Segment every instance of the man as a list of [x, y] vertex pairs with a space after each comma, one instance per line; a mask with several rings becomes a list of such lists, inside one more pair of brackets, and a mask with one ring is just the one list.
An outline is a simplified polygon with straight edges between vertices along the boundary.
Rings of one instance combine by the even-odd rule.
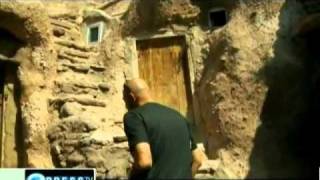
[[124, 115], [124, 125], [126, 134], [128, 138], [130, 150], [134, 160], [132, 171], [130, 175], [131, 179], [159, 179], [176, 178], [191, 179], [192, 177], [200, 166], [202, 161], [206, 159], [206, 157], [202, 151], [197, 148], [192, 137], [190, 129], [185, 118], [179, 113], [172, 109], [154, 102], [153, 101], [148, 87], [144, 81], [140, 79], [128, 80], [126, 84], [131, 92], [137, 107]]

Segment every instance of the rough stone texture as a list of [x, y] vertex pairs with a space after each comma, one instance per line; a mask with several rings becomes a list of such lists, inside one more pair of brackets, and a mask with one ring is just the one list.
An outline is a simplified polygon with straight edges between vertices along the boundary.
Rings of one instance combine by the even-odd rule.
[[[79, 5], [75, 7], [80, 11], [73, 11], [73, 17], [69, 17], [57, 14], [51, 17], [51, 24], [57, 28], [63, 28], [66, 33], [62, 36], [53, 31], [55, 46], [58, 53], [58, 66], [57, 71], [58, 75], [55, 80], [54, 97], [50, 99], [49, 104], [55, 115], [56, 126], [54, 124], [47, 134], [50, 140], [52, 156], [55, 167], [93, 167], [97, 169], [98, 179], [126, 177], [130, 164], [130, 158], [127, 144], [122, 125], [115, 122], [122, 122], [122, 117], [126, 110], [124, 102], [122, 100], [122, 92], [124, 80], [122, 70], [124, 59], [119, 58], [118, 54], [122, 49], [117, 45], [109, 42], [117, 43], [122, 41], [112, 38], [120, 38], [116, 29], [117, 25], [113, 20], [108, 19], [108, 28], [105, 32], [104, 41], [96, 46], [87, 45], [83, 36], [74, 36], [74, 34], [82, 34], [81, 29], [82, 23], [86, 23], [86, 19], [81, 17], [87, 16], [88, 7]], [[80, 24], [73, 20], [83, 20]]]
[[15, 56], [20, 63], [18, 74], [22, 88], [21, 97], [20, 101], [21, 105], [23, 123], [24, 127], [27, 127], [24, 132], [25, 136], [26, 151], [26, 156], [27, 162], [22, 163], [28, 166], [35, 167], [52, 167], [52, 164], [49, 151], [49, 145], [45, 133], [51, 118], [50, 114], [48, 112], [46, 100], [51, 96], [52, 80], [55, 76], [54, 67], [54, 61], [55, 53], [50, 40], [51, 37], [49, 33], [50, 28], [48, 22], [48, 17], [44, 8], [40, 3], [26, 4], [11, 2], [0, 2], [0, 27], [10, 32], [25, 43], [25, 46], [20, 49]]
[[[280, 109], [293, 104], [287, 104], [285, 99], [279, 101], [270, 98], [270, 93], [277, 91], [269, 84], [269, 80], [275, 83], [281, 92], [292, 89], [285, 85], [294, 74], [300, 72], [301, 64], [293, 54], [290, 44], [294, 27], [297, 23], [302, 12], [298, 3], [294, 2], [279, 1], [270, 3], [258, 1], [247, 3], [241, 8], [236, 8], [230, 15], [230, 21], [223, 29], [210, 33], [209, 37], [210, 47], [209, 56], [204, 62], [204, 67], [197, 90], [203, 122], [198, 122], [206, 132], [206, 146], [209, 157], [220, 158], [221, 162], [215, 175], [226, 178], [251, 177], [281, 177], [296, 176], [303, 171], [295, 171], [298, 167], [298, 158], [290, 155], [290, 144], [284, 139], [290, 136], [291, 129], [284, 124], [291, 122], [295, 125], [294, 115], [280, 110], [281, 115], [277, 116], [277, 110], [272, 110], [271, 106], [276, 106]], [[288, 67], [289, 74], [283, 74], [278, 77], [273, 76], [284, 66]], [[276, 94], [271, 97], [280, 99], [289, 97], [285, 95]], [[298, 106], [296, 112], [302, 111]], [[296, 104], [303, 103], [297, 100]], [[264, 156], [262, 152], [269, 154]], [[281, 101], [283, 105], [278, 105]], [[282, 145], [277, 147], [277, 143]], [[296, 172], [294, 176], [292, 170]], [[260, 158], [255, 154], [259, 154]]]
[[[291, 176], [299, 176], [301, 171], [309, 169], [298, 170], [308, 162], [300, 164], [295, 151], [290, 153], [288, 142], [292, 143], [294, 138], [288, 140], [288, 131], [295, 133], [300, 121], [300, 116], [304, 116], [303, 109], [307, 109], [307, 91], [304, 81], [309, 82], [307, 71], [302, 59], [292, 52], [302, 52], [301, 48], [291, 46], [294, 35], [298, 30], [294, 28], [303, 13], [298, 2], [292, 1], [217, 1], [220, 6], [226, 5], [229, 15], [229, 20], [226, 26], [214, 30], [202, 25], [204, 21], [198, 17], [208, 17], [201, 9], [210, 9], [205, 2], [197, 3], [187, 0], [134, 0], [130, 1], [115, 1], [101, 2], [97, 1], [69, 2], [35, 2], [31, 3], [15, 2], [0, 2], [0, 27], [10, 32], [24, 43], [14, 56], [8, 59], [20, 63], [18, 75], [22, 86], [21, 99], [21, 106], [25, 137], [27, 161], [24, 166], [35, 167], [96, 167], [99, 179], [126, 177], [132, 163], [123, 129], [122, 118], [127, 110], [123, 94], [125, 79], [136, 76], [131, 64], [136, 59], [135, 38], [153, 37], [157, 35], [166, 36], [184, 35], [187, 43], [191, 83], [196, 117], [195, 123], [203, 132], [205, 148], [210, 158], [200, 169], [196, 177], [203, 178], [285, 177], [294, 172]], [[107, 24], [102, 43], [90, 46], [85, 42], [86, 36], [83, 29], [91, 17], [100, 19]], [[316, 79], [318, 74], [314, 72], [311, 76]], [[314, 90], [316, 85], [311, 86]]]
[[165, 1], [157, 0], [133, 0], [127, 12], [124, 16], [123, 26], [123, 33], [125, 34], [138, 33], [142, 33], [160, 28], [163, 28], [172, 24], [190, 25], [194, 24], [199, 13], [200, 12], [198, 7], [192, 5], [189, 0], [169, 0]]
[[71, 117], [63, 119], [55, 125], [52, 126], [48, 132], [48, 137], [51, 143], [51, 152], [56, 167], [90, 167], [97, 168], [97, 177], [102, 179], [105, 177], [125, 177], [128, 169], [130, 165], [128, 161], [129, 157], [127, 145], [119, 147], [118, 142], [113, 143], [113, 141], [103, 136], [99, 130], [97, 124], [92, 123], [92, 119], [83, 119], [83, 117], [77, 117], [71, 116]]

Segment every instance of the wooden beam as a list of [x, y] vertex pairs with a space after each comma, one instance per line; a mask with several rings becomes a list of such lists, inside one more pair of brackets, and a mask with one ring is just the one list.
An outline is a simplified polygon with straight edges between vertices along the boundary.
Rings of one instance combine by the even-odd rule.
[[15, 59], [16, 58], [11, 58], [4, 55], [0, 54], [0, 63], [3, 62], [11, 63], [12, 64], [16, 65], [20, 65], [20, 62]]

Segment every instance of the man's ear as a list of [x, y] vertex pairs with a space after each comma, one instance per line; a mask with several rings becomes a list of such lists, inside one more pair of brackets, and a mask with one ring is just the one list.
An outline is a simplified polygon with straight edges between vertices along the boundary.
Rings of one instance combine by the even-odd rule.
[[123, 99], [125, 103], [127, 109], [129, 110], [134, 109], [136, 105], [135, 104], [135, 99], [134, 101], [132, 94], [131, 96], [131, 92], [127, 86], [124, 86], [123, 93]]
[[133, 94], [135, 93], [130, 92], [130, 95], [134, 102], [137, 100], [135, 95]]
[[125, 81], [125, 87], [126, 85], [128, 89], [129, 87], [130, 91], [133, 87], [134, 89], [135, 84], [135, 80], [134, 79], [130, 79]]

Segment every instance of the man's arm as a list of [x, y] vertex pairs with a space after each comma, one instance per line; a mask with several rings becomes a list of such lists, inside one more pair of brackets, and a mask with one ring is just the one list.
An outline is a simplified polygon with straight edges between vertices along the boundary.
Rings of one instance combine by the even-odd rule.
[[200, 167], [204, 161], [208, 159], [206, 155], [200, 148], [197, 148], [192, 151], [192, 160], [193, 158], [192, 165], [192, 176], [194, 177], [197, 172], [197, 171]]
[[128, 139], [130, 151], [134, 159], [133, 167], [132, 169], [131, 176], [133, 176], [151, 168], [152, 164], [152, 157], [150, 145], [149, 145], [145, 127], [143, 121], [143, 119], [138, 115], [134, 113], [127, 113], [124, 118], [124, 129]]
[[194, 177], [197, 172], [198, 168], [199, 169], [203, 162], [204, 161], [208, 159], [206, 155], [201, 149], [197, 147], [197, 144], [196, 144], [192, 133], [191, 126], [188, 122], [187, 124], [190, 138], [191, 145], [192, 157], [192, 177]]
[[142, 142], [144, 143], [139, 143], [137, 144], [133, 153], [134, 161], [134, 167], [137, 169], [148, 169], [152, 167], [152, 157], [149, 143], [148, 143]]

